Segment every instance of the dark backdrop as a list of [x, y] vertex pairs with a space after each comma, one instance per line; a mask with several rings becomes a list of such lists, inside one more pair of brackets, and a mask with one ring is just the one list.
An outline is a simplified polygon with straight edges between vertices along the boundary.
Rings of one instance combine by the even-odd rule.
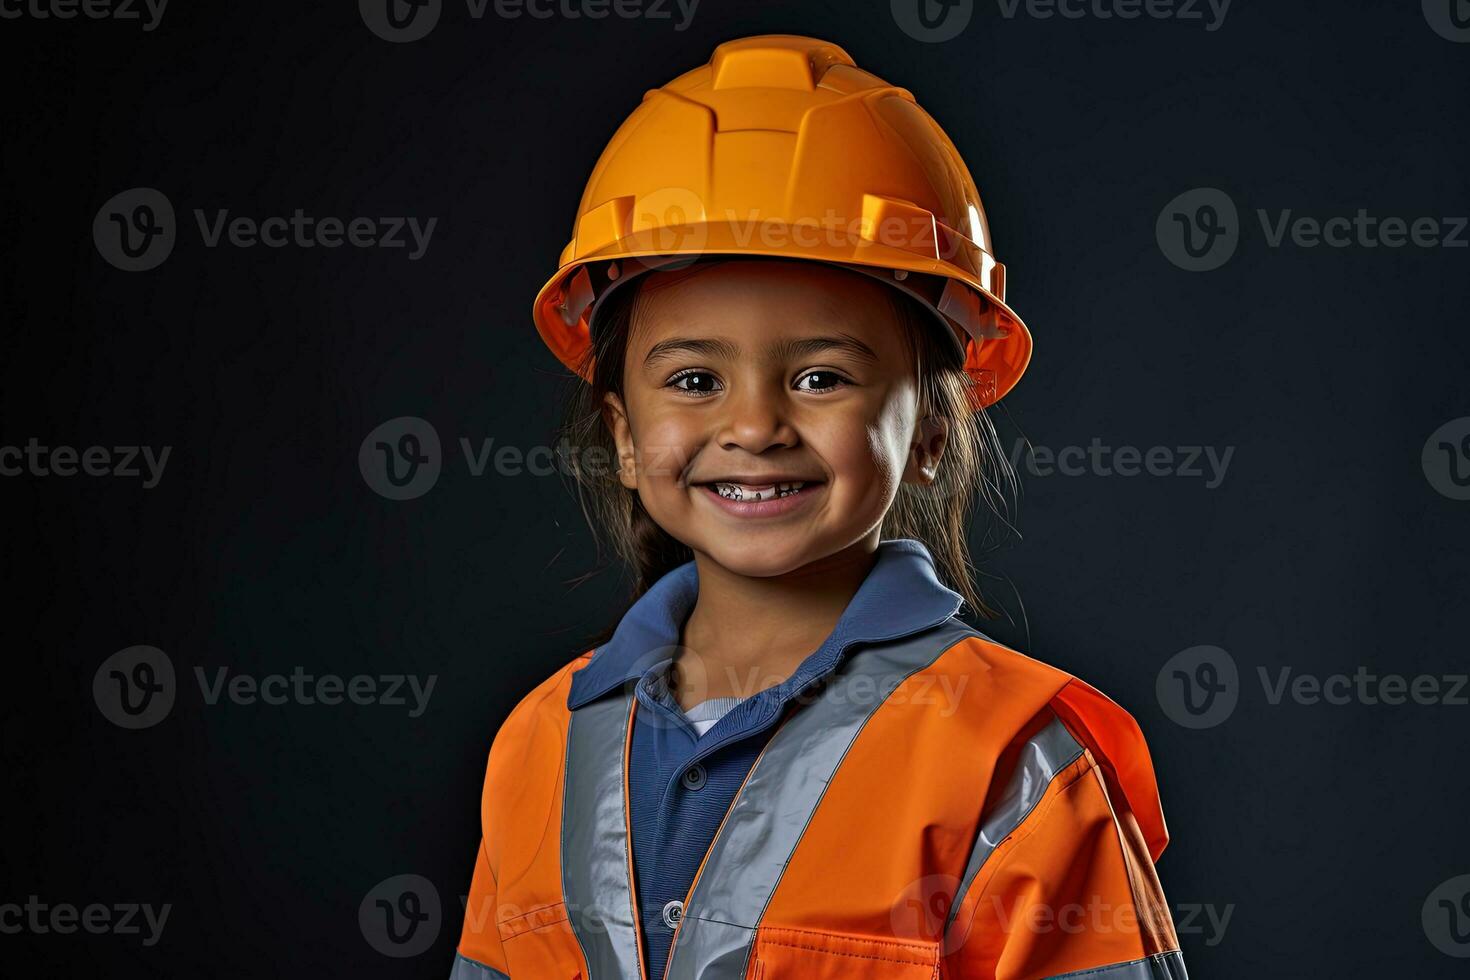
[[[475, 17], [453, 0], [425, 38], [390, 44], [352, 4], [171, 4], [152, 31], [134, 19], [48, 18], [5, 0], [4, 187], [3, 447], [48, 447], [4, 459], [4, 854], [2, 972], [11, 976], [446, 976], [477, 842], [477, 801], [488, 742], [511, 706], [623, 608], [615, 569], [572, 587], [596, 562], [580, 512], [556, 474], [472, 469], [459, 442], [527, 451], [550, 441], [566, 374], [539, 343], [527, 311], [563, 245], [590, 165], [644, 91], [700, 64], [721, 40], [769, 31], [819, 35], [847, 47], [861, 66], [910, 89], [951, 134], [979, 181], [1015, 304], [1035, 330], [1036, 358], [1001, 419], [1006, 447], [1032, 442], [1014, 540], [982, 565], [1005, 618], [981, 628], [1096, 684], [1135, 714], [1150, 739], [1173, 840], [1159, 867], [1195, 977], [1458, 977], [1470, 952], [1464, 763], [1470, 510], [1470, 344], [1466, 338], [1470, 46], [1444, 3], [1236, 2], [1225, 15], [1065, 18], [984, 1], [952, 40], [928, 40], [886, 2], [701, 3], [682, 31], [681, 18]], [[427, 247], [207, 247], [193, 215], [292, 216], [438, 219]], [[1416, 245], [1272, 243], [1267, 228], [1289, 217], [1435, 218]], [[425, 420], [441, 440], [439, 476], [405, 501], [358, 463], [371, 430], [428, 438]], [[129, 272], [109, 217], [160, 199], [113, 196], [153, 188], [176, 211], [176, 242], [155, 269]], [[222, 667], [232, 676], [332, 675], [370, 704], [209, 698]], [[441, 908], [405, 947], [384, 941], [376, 897], [408, 891]], [[392, 674], [436, 679], [425, 710], [391, 703]], [[118, 678], [148, 682], [164, 690], [141, 716], [122, 710]], [[146, 468], [120, 446], [171, 452], [154, 486]], [[1197, 261], [1185, 255], [1182, 222], [1214, 251]], [[131, 904], [170, 912], [156, 937]], [[1422, 697], [1393, 705], [1392, 673]], [[93, 904], [94, 928], [57, 932]]]

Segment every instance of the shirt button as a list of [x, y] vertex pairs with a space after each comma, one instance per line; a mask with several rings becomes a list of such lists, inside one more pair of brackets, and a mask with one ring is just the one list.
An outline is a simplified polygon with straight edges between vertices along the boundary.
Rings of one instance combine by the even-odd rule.
[[662, 910], [662, 915], [664, 923], [671, 929], [677, 927], [681, 919], [684, 907], [682, 901], [674, 900], [667, 903]]
[[684, 786], [691, 791], [701, 790], [707, 782], [707, 772], [702, 765], [696, 764], [683, 772], [681, 779]]

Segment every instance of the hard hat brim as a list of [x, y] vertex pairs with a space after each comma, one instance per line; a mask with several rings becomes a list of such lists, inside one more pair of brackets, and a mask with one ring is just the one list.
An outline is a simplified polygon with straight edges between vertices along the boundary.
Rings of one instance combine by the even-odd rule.
[[[861, 271], [914, 297], [946, 324], [957, 343], [962, 343], [966, 371], [974, 380], [971, 402], [974, 409], [991, 405], [1009, 393], [1027, 368], [1032, 352], [1032, 337], [1023, 320], [998, 295], [983, 286], [968, 269], [937, 256], [928, 256], [869, 240], [768, 243], [755, 241], [749, 230], [721, 222], [664, 227], [632, 234], [563, 265], [537, 293], [533, 314], [540, 337], [564, 365], [590, 382], [592, 372], [590, 322], [600, 294], [605, 297], [607, 283], [591, 284], [589, 269], [614, 268], [622, 282], [611, 283], [617, 289], [636, 277], [609, 263], [639, 260], [647, 271], [678, 268], [711, 257], [741, 256], [821, 262]], [[959, 289], [947, 290], [941, 304], [907, 286], [894, 272], [936, 277], [959, 285]]]

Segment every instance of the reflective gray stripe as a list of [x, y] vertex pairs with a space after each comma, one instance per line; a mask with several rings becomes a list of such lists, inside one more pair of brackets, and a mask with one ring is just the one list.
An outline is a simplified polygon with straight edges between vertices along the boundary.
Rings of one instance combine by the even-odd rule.
[[1067, 980], [1071, 978], [1085, 978], [1089, 980], [1188, 980], [1181, 951], [1173, 951], [1143, 959], [1115, 965], [1072, 972], [1047, 978], [1047, 980]]
[[635, 923], [625, 810], [624, 755], [632, 693], [627, 691], [621, 696], [610, 695], [574, 710], [569, 724], [561, 840], [563, 892], [570, 923], [584, 954], [591, 980], [640, 977], [640, 958]]
[[731, 807], [695, 883], [670, 955], [666, 980], [739, 980], [745, 976], [755, 930], [795, 849], [836, 770], [866, 722], [906, 678], [932, 664], [946, 649], [967, 636], [980, 635], [962, 623], [952, 620], [934, 629], [892, 644], [857, 649], [834, 675], [821, 695], [795, 713], [772, 737]]
[[1076, 760], [1084, 749], [1054, 715], [1053, 720], [1022, 746], [1013, 772], [1002, 795], [989, 812], [982, 817], [982, 824], [946, 919], [946, 949], [952, 949], [949, 931], [961, 906], [982, 866], [1002, 841], [1017, 829], [1040, 801], [1056, 774]]
[[456, 954], [456, 959], [449, 980], [510, 980], [509, 976], [499, 971], [465, 957], [461, 954]]

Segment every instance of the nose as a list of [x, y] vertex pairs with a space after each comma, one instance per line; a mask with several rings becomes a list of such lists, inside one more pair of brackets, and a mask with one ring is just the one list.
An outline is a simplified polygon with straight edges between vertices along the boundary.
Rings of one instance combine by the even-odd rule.
[[797, 445], [798, 437], [791, 419], [792, 405], [781, 384], [746, 384], [732, 389], [721, 402], [716, 440], [723, 449], [740, 448], [755, 455], [773, 447], [791, 447]]

